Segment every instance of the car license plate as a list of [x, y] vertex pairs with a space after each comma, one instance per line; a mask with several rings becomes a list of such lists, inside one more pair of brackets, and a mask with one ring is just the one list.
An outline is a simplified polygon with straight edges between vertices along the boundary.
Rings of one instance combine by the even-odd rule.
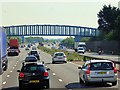
[[30, 80], [29, 83], [40, 83], [40, 81], [38, 80]]
[[106, 72], [98, 72], [98, 74], [106, 74]]

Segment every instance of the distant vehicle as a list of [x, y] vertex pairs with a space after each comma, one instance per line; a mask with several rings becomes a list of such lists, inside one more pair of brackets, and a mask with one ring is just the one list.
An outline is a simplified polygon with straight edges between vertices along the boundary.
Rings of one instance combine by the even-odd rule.
[[37, 62], [38, 59], [33, 55], [29, 55], [31, 56], [27, 56], [25, 59], [25, 62]]
[[86, 50], [86, 43], [84, 42], [75, 42], [74, 48], [77, 53], [77, 48], [80, 47], [84, 47], [85, 52]]
[[3, 30], [3, 28], [0, 28], [0, 75], [4, 72], [2, 71], [6, 71], [8, 67], [8, 63], [7, 54], [7, 47], [6, 43], [7, 45], [6, 34]]
[[63, 50], [65, 50], [66, 52], [67, 48], [65, 46], [61, 45], [60, 45], [58, 49]]
[[67, 58], [65, 54], [63, 53], [65, 52], [55, 52], [53, 56], [52, 57], [52, 63], [54, 64], [56, 62], [62, 62], [67, 63]]
[[21, 45], [21, 48], [24, 48], [24, 45]]
[[11, 39], [9, 42], [10, 48], [8, 50], [8, 56], [13, 55], [19, 55], [20, 52], [19, 47], [18, 40], [16, 39]]
[[27, 47], [31, 48], [31, 45], [29, 44], [28, 43]]
[[23, 90], [28, 87], [37, 88], [44, 88], [49, 89], [50, 88], [49, 79], [49, 75], [48, 70], [51, 70], [48, 68], [46, 69], [44, 65], [45, 64], [37, 63], [26, 63], [28, 64], [24, 63], [21, 69], [22, 70], [17, 70], [18, 73], [19, 71], [19, 78], [18, 76], [19, 82], [19, 90]]
[[40, 46], [44, 46], [44, 44], [43, 43], [39, 43]]
[[40, 60], [40, 56], [37, 50], [31, 50], [28, 54], [28, 55], [32, 55], [36, 56], [38, 60]]
[[83, 47], [78, 47], [77, 50], [78, 53], [83, 53], [84, 55], [85, 51], [85, 48]]
[[29, 50], [28, 46], [27, 48], [26, 46], [25, 50]]
[[37, 48], [38, 47], [34, 46], [33, 45], [32, 50], [37, 50]]
[[82, 67], [78, 67], [78, 69], [80, 69], [79, 73], [79, 77], [80, 83], [84, 83], [85, 85], [89, 85], [91, 83], [101, 82], [102, 83], [108, 83], [106, 82], [112, 83], [112, 84], [114, 87], [117, 83], [117, 71], [113, 62], [108, 60], [88, 60], [90, 61], [86, 61], [84, 65]]

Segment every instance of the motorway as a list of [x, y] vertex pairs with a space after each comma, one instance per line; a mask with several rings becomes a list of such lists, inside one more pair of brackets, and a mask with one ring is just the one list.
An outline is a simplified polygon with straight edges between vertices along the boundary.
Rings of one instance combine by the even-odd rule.
[[[109, 84], [103, 85], [98, 85], [98, 84], [96, 85], [86, 86], [79, 84], [78, 73], [79, 73], [78, 66], [80, 66], [80, 65], [70, 62], [69, 62], [65, 64], [51, 64], [51, 60], [52, 60], [50, 55], [44, 52], [40, 51], [38, 52], [40, 52], [41, 60], [45, 62], [46, 67], [50, 68], [51, 70], [49, 71], [50, 79], [50, 89], [63, 89], [61, 90], [66, 89], [72, 90], [76, 89], [74, 90], [80, 89], [89, 90], [90, 87], [93, 90], [99, 88], [99, 90], [108, 90], [106, 89], [114, 90], [112, 89], [116, 90], [113, 88], [118, 88], [118, 84], [117, 86], [111, 86], [111, 84], [107, 83]], [[2, 75], [2, 86], [3, 90], [19, 90], [18, 87], [19, 87], [18, 84], [18, 75], [17, 70], [20, 70], [21, 66], [23, 61], [27, 55], [28, 51], [26, 51], [23, 49], [22, 48], [20, 55], [18, 56], [9, 57], [8, 59], [9, 61], [9, 67], [7, 71]]]

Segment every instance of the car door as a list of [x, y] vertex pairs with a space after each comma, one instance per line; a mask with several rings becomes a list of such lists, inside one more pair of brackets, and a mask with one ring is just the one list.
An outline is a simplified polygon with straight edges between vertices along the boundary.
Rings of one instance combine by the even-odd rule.
[[87, 64], [86, 62], [82, 67], [79, 74], [80, 74], [81, 79], [84, 80], [84, 78], [83, 78], [85, 75]]

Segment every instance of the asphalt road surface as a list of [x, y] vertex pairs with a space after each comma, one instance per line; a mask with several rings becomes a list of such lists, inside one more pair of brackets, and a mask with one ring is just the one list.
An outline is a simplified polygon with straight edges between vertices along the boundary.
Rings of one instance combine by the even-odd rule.
[[[52, 70], [49, 71], [50, 79], [50, 89], [63, 89], [61, 90], [65, 89], [74, 90], [74, 89], [77, 90], [82, 89], [86, 90], [90, 90], [91, 87], [91, 90], [116, 90], [114, 89], [118, 90], [115, 88], [118, 88], [118, 85], [114, 86], [110, 86], [112, 85], [110, 84], [109, 83], [105, 85], [99, 84], [87, 86], [87, 87], [83, 85], [79, 84], [79, 80], [78, 76], [79, 70], [77, 69], [79, 65], [77, 64], [72, 63], [70, 62], [63, 64], [62, 63], [56, 64], [51, 64], [51, 56], [48, 54], [41, 51], [38, 52], [40, 52], [41, 60], [45, 62], [46, 67], [48, 67]], [[9, 57], [8, 59], [9, 61], [9, 67], [7, 71], [2, 75], [2, 86], [3, 90], [19, 90], [18, 87], [19, 87], [18, 84], [18, 75], [17, 70], [20, 70], [23, 61], [27, 55], [28, 51], [26, 51], [23, 49], [22, 48], [20, 55], [18, 56]]]

